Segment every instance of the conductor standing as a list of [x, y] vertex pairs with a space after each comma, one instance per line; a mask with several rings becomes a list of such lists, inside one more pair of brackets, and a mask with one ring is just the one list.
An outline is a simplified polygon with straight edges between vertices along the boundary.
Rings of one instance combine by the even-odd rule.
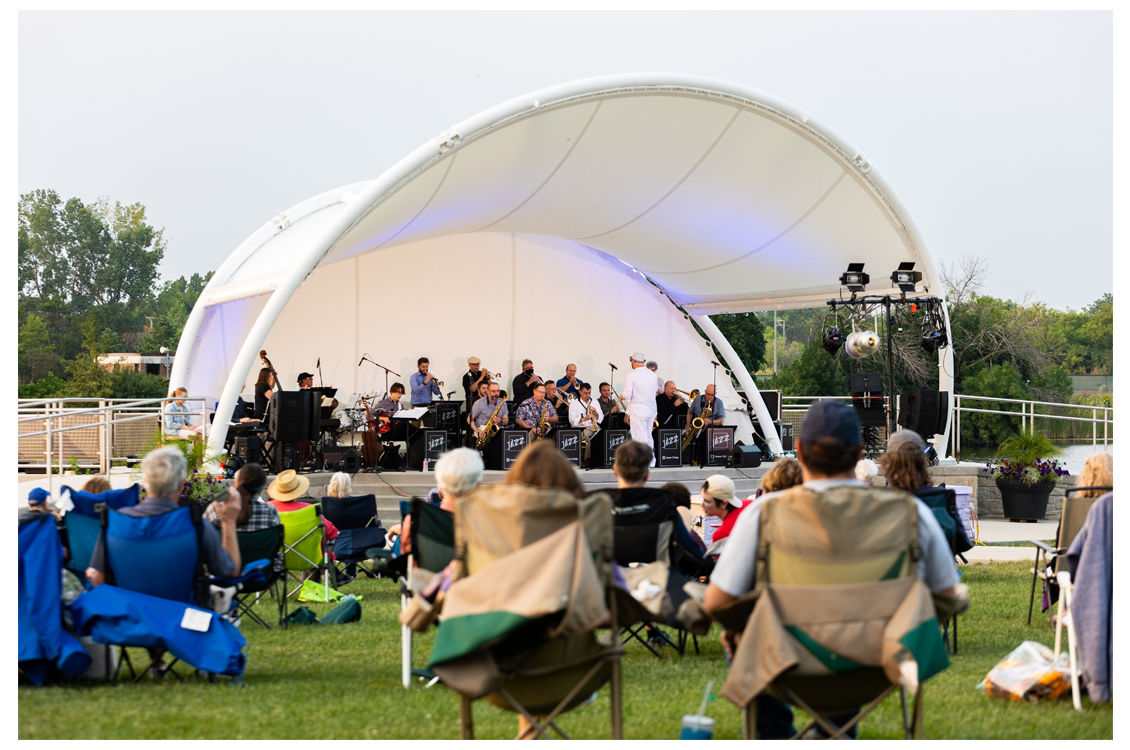
[[[657, 415], [656, 394], [660, 387], [659, 379], [656, 373], [645, 367], [646, 358], [641, 352], [635, 352], [630, 359], [632, 370], [627, 376], [622, 398], [628, 402], [627, 409], [632, 439], [651, 446], [652, 442], [652, 425]], [[650, 466], [655, 467], [655, 458], [653, 454]]]

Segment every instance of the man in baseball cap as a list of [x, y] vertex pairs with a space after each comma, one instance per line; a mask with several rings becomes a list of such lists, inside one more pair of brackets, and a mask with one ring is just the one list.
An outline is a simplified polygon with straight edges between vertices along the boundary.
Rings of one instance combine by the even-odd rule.
[[[626, 421], [631, 431], [631, 438], [647, 445], [652, 445], [652, 426], [657, 414], [656, 396], [661, 388], [657, 374], [645, 367], [646, 357], [642, 352], [634, 352], [630, 358], [632, 370], [628, 373], [623, 391], [623, 398], [627, 403]], [[655, 467], [655, 458], [653, 454], [650, 466]]]
[[[839, 400], [823, 399], [812, 403], [801, 427], [797, 458], [801, 465], [806, 493], [794, 494], [798, 487], [762, 496], [741, 513], [719, 558], [704, 597], [704, 607], [711, 612], [723, 609], [753, 589], [759, 543], [760, 518], [763, 504], [784, 497], [790, 502], [823, 502], [824, 493], [838, 487], [857, 487], [886, 500], [888, 492], [869, 488], [854, 475], [855, 466], [862, 455], [862, 434], [860, 422], [854, 408]], [[958, 574], [948, 542], [931, 510], [918, 499], [918, 537], [921, 553], [917, 572], [931, 591], [958, 598]], [[793, 733], [791, 710], [787, 704], [763, 694], [756, 699], [757, 738], [789, 738]], [[723, 644], [728, 654], [734, 654], [739, 642], [739, 635], [726, 631], [723, 635]], [[833, 724], [843, 727], [858, 711], [828, 717]], [[853, 737], [857, 723], [847, 735]]]
[[303, 372], [298, 375], [297, 380], [299, 388], [311, 388], [313, 385], [313, 374], [307, 372]]

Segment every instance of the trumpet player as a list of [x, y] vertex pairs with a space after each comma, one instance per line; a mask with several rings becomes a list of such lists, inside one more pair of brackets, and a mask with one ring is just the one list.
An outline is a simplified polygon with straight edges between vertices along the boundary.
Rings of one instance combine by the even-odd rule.
[[437, 380], [429, 372], [430, 363], [427, 357], [419, 357], [418, 362], [418, 372], [411, 375], [410, 379], [411, 395], [411, 402], [413, 407], [422, 406], [429, 406], [432, 402], [434, 396], [442, 396], [441, 388], [442, 382]]
[[463, 375], [462, 380], [463, 389], [465, 394], [466, 408], [469, 413], [477, 396], [480, 384], [484, 382], [489, 382], [490, 378], [490, 372], [481, 367], [481, 361], [478, 357], [472, 356], [467, 359], [469, 371]]
[[[532, 392], [532, 396], [524, 401], [517, 407], [515, 415], [518, 426], [528, 430], [536, 430], [543, 415], [547, 425], [546, 434], [558, 423], [558, 416], [546, 398], [545, 385], [537, 383]], [[545, 437], [545, 434], [539, 434], [539, 437]]]
[[679, 416], [685, 416], [688, 412], [688, 406], [686, 402], [680, 395], [673, 381], [666, 381], [662, 392], [655, 397], [659, 427], [677, 427]]
[[578, 398], [571, 402], [569, 409], [569, 422], [573, 428], [582, 429], [582, 442], [585, 447], [582, 459], [586, 465], [589, 465], [592, 439], [599, 427], [604, 415], [597, 403], [591, 399], [591, 385], [583, 382], [580, 386]]
[[705, 408], [711, 407], [711, 417], [705, 421], [705, 426], [717, 426], [723, 424], [725, 416], [724, 404], [715, 397], [715, 385], [711, 384], [705, 387], [704, 394], [699, 396], [690, 404], [689, 415], [691, 419], [701, 416]]
[[579, 394], [579, 389], [583, 382], [576, 378], [576, 364], [567, 365], [564, 377], [556, 381], [556, 387], [561, 391], [575, 396]]
[[561, 421], [565, 421], [569, 419], [569, 406], [570, 402], [558, 388], [552, 380], [545, 384], [546, 399], [550, 404], [550, 409], [556, 413]]
[[502, 427], [509, 423], [508, 411], [506, 403], [502, 401], [500, 408], [500, 390], [497, 383], [488, 383], [486, 397], [476, 400], [471, 415], [472, 419], [471, 424], [474, 435], [472, 439], [477, 440], [482, 436], [483, 430], [491, 418], [497, 408], [499, 413], [493, 418], [494, 423]]
[[522, 372], [515, 376], [512, 383], [512, 387], [513, 401], [519, 405], [523, 403], [528, 399], [532, 397], [534, 388], [538, 384], [542, 382], [541, 378], [534, 373], [534, 367], [531, 359], [524, 359], [522, 363]]
[[621, 409], [619, 404], [611, 395], [611, 385], [606, 382], [599, 383], [599, 398], [597, 399], [598, 405], [603, 414], [620, 413]]

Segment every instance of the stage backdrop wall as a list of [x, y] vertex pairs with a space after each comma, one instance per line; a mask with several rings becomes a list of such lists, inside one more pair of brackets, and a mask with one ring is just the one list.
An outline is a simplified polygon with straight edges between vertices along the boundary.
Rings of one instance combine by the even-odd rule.
[[[300, 286], [270, 332], [264, 346], [286, 388], [296, 387], [296, 375], [303, 370], [313, 372], [320, 357], [323, 382], [339, 387], [342, 402], [353, 392], [384, 393], [385, 373], [367, 362], [357, 366], [363, 354], [401, 374], [388, 380], [407, 384], [419, 356], [427, 356], [435, 373], [457, 400], [462, 398], [461, 378], [469, 356], [478, 356], [487, 370], [503, 373], [503, 389], [508, 391], [524, 357], [532, 359], [540, 376], [562, 378], [566, 364], [576, 363], [579, 377], [596, 385], [610, 377], [609, 361], [617, 365], [613, 386], [622, 391], [630, 353], [640, 351], [658, 363], [660, 378], [674, 380], [681, 390], [703, 389], [714, 377], [709, 344], [661, 293], [628, 266], [574, 242], [544, 236], [480, 233], [439, 237], [388, 250], [380, 250], [317, 268]], [[719, 368], [719, 393], [738, 438], [750, 443], [752, 430], [746, 412], [725, 371]], [[223, 384], [222, 372], [208, 378], [208, 390], [217, 400]], [[259, 363], [246, 376], [244, 398], [250, 400]], [[243, 336], [232, 338], [233, 353]]]

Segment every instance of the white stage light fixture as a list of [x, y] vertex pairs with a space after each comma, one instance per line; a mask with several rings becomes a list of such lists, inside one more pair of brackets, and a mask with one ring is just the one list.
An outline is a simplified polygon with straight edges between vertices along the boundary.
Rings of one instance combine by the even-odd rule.
[[878, 349], [879, 343], [879, 339], [876, 333], [868, 331], [859, 332], [857, 331], [848, 335], [844, 348], [848, 355], [854, 359], [860, 359], [872, 354]]

